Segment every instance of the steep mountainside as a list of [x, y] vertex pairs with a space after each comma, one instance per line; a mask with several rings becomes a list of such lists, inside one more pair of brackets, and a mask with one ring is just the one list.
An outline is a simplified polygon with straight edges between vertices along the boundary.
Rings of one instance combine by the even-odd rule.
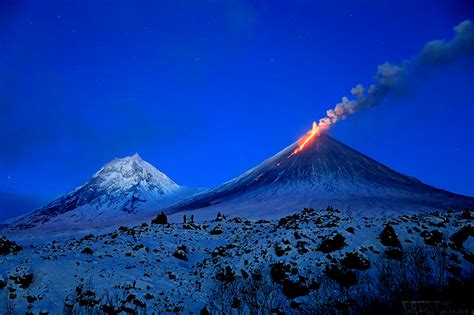
[[175, 193], [179, 190], [179, 186], [164, 174], [136, 154], [132, 156], [113, 160], [100, 169], [88, 182], [71, 192], [40, 209], [13, 222], [12, 229], [23, 229], [45, 224], [51, 224], [60, 225], [96, 223], [131, 215], [137, 214], [140, 209]]
[[208, 192], [187, 200], [167, 209], [170, 214], [190, 210], [197, 210], [196, 215], [209, 216], [219, 210], [227, 214], [256, 217], [273, 217], [292, 212], [303, 207], [324, 208], [330, 205], [353, 214], [374, 215], [386, 215], [402, 213], [409, 211], [427, 211], [425, 210], [474, 207], [474, 198], [462, 196], [429, 186], [416, 179], [399, 173], [350, 148], [327, 135], [320, 134], [302, 150], [296, 154], [293, 153], [298, 146], [297, 141], [279, 153], [238, 177]]

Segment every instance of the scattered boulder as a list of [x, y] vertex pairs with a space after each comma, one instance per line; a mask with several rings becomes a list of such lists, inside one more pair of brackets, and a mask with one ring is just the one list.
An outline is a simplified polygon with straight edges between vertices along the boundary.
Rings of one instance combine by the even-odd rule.
[[230, 218], [230, 222], [236, 223], [239, 224], [243, 222], [241, 218], [239, 217], [235, 217], [231, 219]]
[[95, 292], [91, 289], [85, 289], [83, 284], [79, 285], [81, 286], [76, 287], [77, 298], [76, 299], [79, 305], [79, 306], [91, 308], [91, 309], [98, 305], [100, 301], [97, 297]]
[[300, 214], [297, 213], [281, 218], [278, 223], [278, 227], [283, 227], [289, 229], [295, 229], [298, 227], [297, 222], [299, 222], [301, 218]]
[[217, 226], [212, 230], [210, 232], [211, 235], [219, 235], [223, 233], [223, 231], [221, 227], [222, 226], [217, 225], [219, 226]]
[[225, 269], [224, 269], [220, 271], [216, 274], [216, 278], [218, 281], [225, 282], [231, 282], [235, 280], [236, 278], [236, 276], [231, 266], [226, 266]]
[[[92, 240], [95, 238], [94, 234], [88, 234], [86, 235], [80, 239], [81, 241]], [[123, 227], [119, 227], [119, 231], [121, 228], [124, 229], [122, 228], [129, 229], [126, 227], [121, 226]]]
[[221, 222], [225, 220], [227, 218], [219, 211], [216, 216], [216, 218], [212, 221], [217, 222]]
[[140, 243], [140, 244], [135, 245], [132, 249], [134, 251], [139, 251], [141, 249], [145, 248], [145, 245]]
[[179, 249], [175, 251], [172, 256], [179, 259], [184, 261], [188, 261], [188, 259], [186, 255], [186, 252], [182, 250]]
[[154, 298], [154, 295], [150, 293], [146, 293], [144, 297], [145, 299], [150, 300]]
[[31, 304], [38, 300], [38, 297], [36, 296], [28, 295], [27, 294], [26, 299], [29, 304]]
[[270, 273], [271, 277], [274, 282], [282, 285], [282, 290], [285, 296], [291, 299], [306, 295], [310, 292], [310, 288], [307, 284], [306, 278], [299, 276], [297, 280], [291, 280], [287, 274], [298, 274], [298, 270], [296, 268], [292, 268], [289, 264], [285, 264], [281, 262], [277, 262], [270, 266]]
[[284, 280], [282, 288], [283, 294], [289, 298], [292, 299], [302, 296], [306, 296], [310, 291], [309, 287], [306, 285], [304, 279], [301, 279], [301, 278], [296, 281], [294, 281], [287, 279]]
[[342, 260], [341, 261], [341, 264], [345, 267], [349, 269], [366, 270], [370, 268], [370, 261], [366, 256], [359, 252], [355, 251], [346, 253]]
[[186, 253], [190, 252], [189, 251], [186, 246], [182, 244], [183, 245], [179, 245], [177, 249], [180, 250], [184, 251]]
[[440, 231], [436, 230], [432, 230], [431, 232], [428, 232], [420, 234], [424, 239], [424, 242], [428, 245], [435, 245], [443, 241], [443, 235]]
[[[100, 306], [100, 310], [104, 312], [106, 314], [120, 314], [121, 311], [122, 310], [111, 304], [110, 304], [107, 303]], [[73, 306], [72, 307], [73, 309]], [[71, 312], [72, 314], [72, 311]]]
[[307, 249], [308, 242], [304, 241], [298, 241], [296, 245], [297, 250], [299, 254], [305, 254], [309, 252], [309, 249]]
[[382, 244], [386, 246], [390, 246], [394, 247], [401, 248], [402, 246], [394, 229], [390, 224], [386, 224], [383, 230], [380, 235], [380, 240]]
[[400, 248], [394, 247], [393, 247], [385, 250], [385, 256], [390, 259], [395, 259], [393, 260], [401, 261], [403, 256], [403, 253]]
[[326, 266], [324, 270], [324, 272], [329, 278], [333, 280], [340, 285], [347, 287], [354, 285], [357, 283], [357, 277], [354, 271], [350, 270], [343, 266], [335, 264], [331, 264]]
[[339, 233], [335, 233], [331, 238], [327, 238], [323, 240], [319, 246], [316, 249], [324, 253], [329, 253], [338, 250], [342, 249], [346, 244], [345, 241], [345, 237]]
[[273, 263], [270, 267], [270, 274], [273, 281], [277, 283], [283, 284], [287, 277], [286, 273], [291, 271], [291, 267], [289, 264], [285, 264], [281, 262]]
[[279, 244], [275, 244], [274, 250], [275, 248], [275, 254], [279, 257], [286, 255], [287, 252], [291, 251], [291, 247], [289, 246], [284, 247]]
[[130, 229], [128, 227], [124, 226], [120, 226], [118, 229], [118, 231], [122, 232], [126, 232]]
[[2, 236], [0, 238], [0, 255], [16, 254], [22, 250], [22, 247], [16, 243], [7, 239], [6, 237]]
[[463, 248], [463, 243], [467, 240], [469, 236], [474, 237], [474, 227], [471, 225], [466, 225], [468, 226], [463, 226], [460, 230], [454, 233], [450, 238], [451, 242], [452, 242], [455, 249], [459, 249]]
[[355, 234], [355, 230], [354, 227], [349, 227], [347, 228], [346, 229], [346, 230], [348, 233]]
[[19, 285], [22, 289], [27, 289], [32, 283], [34, 279], [34, 276], [31, 270], [25, 270], [21, 272], [22, 273], [11, 275], [9, 276], [10, 280], [12, 280], [15, 284]]
[[218, 246], [212, 251], [211, 255], [213, 258], [216, 257], [220, 256], [222, 257], [226, 256], [226, 248], [223, 246]]
[[200, 315], [210, 315], [210, 313], [207, 307], [208, 306], [204, 306], [200, 311]]
[[151, 224], [155, 224], [164, 225], [168, 224], [168, 221], [167, 216], [164, 212], [160, 212], [156, 217], [156, 218], [151, 221]]
[[93, 255], [94, 251], [89, 247], [84, 248], [81, 252], [82, 254]]
[[134, 305], [140, 308], [146, 308], [146, 303], [137, 298], [136, 298], [132, 301]]
[[202, 230], [203, 228], [202, 226], [194, 223], [190, 223], [186, 224], [183, 224], [183, 229], [190, 230]]

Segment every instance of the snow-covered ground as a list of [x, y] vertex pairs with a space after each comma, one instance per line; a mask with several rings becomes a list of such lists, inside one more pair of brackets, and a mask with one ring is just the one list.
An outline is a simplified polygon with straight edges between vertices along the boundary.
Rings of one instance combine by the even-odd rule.
[[[238, 279], [258, 272], [269, 279], [277, 261], [289, 266], [284, 285], [276, 284], [281, 308], [295, 312], [307, 303], [311, 292], [319, 290], [310, 284], [323, 276], [327, 267], [340, 264], [349, 252], [357, 252], [361, 264], [371, 263], [366, 271], [357, 271], [358, 282], [365, 275], [372, 275], [379, 261], [397, 257], [398, 250], [405, 256], [411, 246], [419, 244], [428, 249], [447, 244], [446, 255], [451, 272], [446, 272], [452, 277], [458, 277], [472, 268], [474, 248], [474, 233], [466, 227], [472, 225], [473, 220], [461, 212], [431, 213], [385, 218], [352, 217], [336, 210], [307, 210], [280, 220], [251, 220], [236, 218], [198, 222], [194, 224], [173, 223], [164, 225], [147, 223], [129, 227], [96, 229], [57, 233], [27, 233], [6, 235], [8, 239], [22, 246], [23, 250], [0, 256], [0, 295], [3, 301], [11, 301], [19, 313], [47, 311], [51, 314], [61, 313], [65, 305], [89, 305], [98, 308], [113, 300], [125, 310], [164, 312], [198, 313], [205, 305], [209, 306], [211, 296], [228, 266]], [[295, 297], [282, 292], [288, 283], [302, 290], [303, 295]], [[452, 236], [463, 228], [471, 234], [462, 242]], [[387, 223], [395, 230], [396, 239], [391, 238]], [[461, 268], [461, 274], [454, 272], [457, 268]], [[400, 246], [395, 243], [398, 238]]]

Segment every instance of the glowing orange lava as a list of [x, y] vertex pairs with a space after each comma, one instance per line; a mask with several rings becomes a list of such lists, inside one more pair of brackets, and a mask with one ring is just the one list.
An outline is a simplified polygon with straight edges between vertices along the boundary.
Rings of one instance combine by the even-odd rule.
[[307, 143], [317, 135], [319, 135], [319, 130], [318, 126], [316, 122], [313, 122], [312, 128], [306, 135], [299, 139], [298, 143], [298, 147], [288, 156], [288, 158], [298, 153], [303, 150]]

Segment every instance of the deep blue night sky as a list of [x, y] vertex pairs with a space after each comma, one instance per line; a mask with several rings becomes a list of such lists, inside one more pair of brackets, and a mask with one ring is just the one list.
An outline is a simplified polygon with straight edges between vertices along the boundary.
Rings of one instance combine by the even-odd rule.
[[[378, 65], [387, 61], [397, 63], [416, 54], [428, 40], [452, 37], [452, 28], [463, 20], [474, 18], [474, 11], [467, 1], [327, 1], [323, 4], [315, 4], [310, 1], [109, 1], [11, 1], [0, 3], [0, 191], [53, 198], [83, 183], [105, 163], [114, 158], [138, 153], [181, 185], [208, 187], [227, 181], [281, 150], [302, 135], [355, 85], [371, 83]], [[439, 68], [414, 79], [416, 87], [400, 95], [389, 96], [383, 104], [355, 115], [329, 131], [335, 138], [386, 165], [435, 186], [474, 197], [473, 135], [474, 61], [461, 60], [456, 63]]]

